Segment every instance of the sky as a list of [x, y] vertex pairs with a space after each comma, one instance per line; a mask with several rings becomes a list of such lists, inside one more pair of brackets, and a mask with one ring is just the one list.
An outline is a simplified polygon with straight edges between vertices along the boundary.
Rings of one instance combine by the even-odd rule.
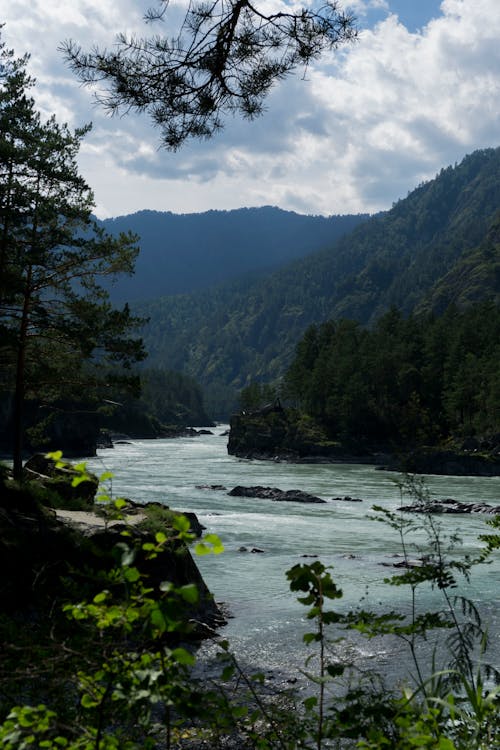
[[[230, 116], [223, 131], [208, 141], [192, 142], [173, 153], [161, 148], [159, 133], [145, 115], [107, 116], [96, 103], [92, 90], [81, 86], [67, 66], [59, 49], [62, 40], [73, 39], [88, 51], [94, 46], [111, 47], [118, 32], [149, 33], [142, 16], [152, 0], [18, 0], [4, 4], [2, 38], [19, 56], [30, 52], [29, 72], [38, 80], [33, 94], [44, 117], [53, 114], [74, 129], [90, 121], [94, 126], [81, 145], [79, 169], [94, 191], [97, 215], [101, 218], [123, 215], [144, 209], [182, 213], [271, 205], [306, 214], [323, 215], [374, 212], [387, 208], [448, 165], [458, 163], [472, 150], [500, 146], [500, 0], [352, 0], [342, 5], [356, 14], [359, 40], [332, 52], [310, 67], [305, 77], [300, 73], [275, 86], [268, 99], [264, 115], [253, 122]], [[186, 0], [171, 0], [164, 29], [178, 17]], [[277, 3], [288, 0], [258, 0]]]

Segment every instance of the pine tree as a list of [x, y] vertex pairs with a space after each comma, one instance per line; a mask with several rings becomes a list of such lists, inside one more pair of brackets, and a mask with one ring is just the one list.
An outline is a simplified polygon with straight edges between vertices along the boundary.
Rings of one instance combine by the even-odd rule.
[[0, 48], [0, 272], [0, 324], [2, 336], [0, 366], [4, 388], [12, 395], [11, 430], [15, 477], [20, 478], [22, 467], [23, 427], [23, 405], [26, 398], [42, 399], [46, 407], [83, 389], [94, 389], [103, 385], [102, 374], [123, 366], [127, 367], [144, 356], [142, 342], [131, 334], [138, 321], [132, 317], [127, 306], [122, 310], [114, 310], [99, 283], [99, 277], [133, 271], [137, 237], [124, 234], [115, 239], [105, 234], [92, 219], [93, 195], [85, 180], [79, 175], [76, 159], [81, 141], [89, 128], [85, 127], [73, 132], [65, 125], [59, 125], [53, 116], [44, 123], [28, 93], [34, 82], [26, 73], [27, 56], [19, 59], [2, 44]]

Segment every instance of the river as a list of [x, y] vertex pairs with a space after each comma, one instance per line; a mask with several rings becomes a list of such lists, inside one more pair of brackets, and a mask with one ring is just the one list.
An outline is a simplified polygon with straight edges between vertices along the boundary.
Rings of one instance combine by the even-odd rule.
[[[332, 575], [345, 594], [339, 607], [348, 608], [363, 599], [363, 606], [376, 609], [409, 607], [408, 588], [389, 586], [382, 580], [393, 573], [394, 556], [402, 551], [397, 533], [374, 519], [373, 504], [393, 510], [400, 506], [400, 491], [395, 481], [402, 477], [394, 473], [376, 470], [370, 465], [344, 464], [311, 465], [241, 460], [227, 455], [224, 426], [217, 426], [212, 435], [164, 440], [136, 440], [98, 451], [98, 457], [87, 462], [88, 468], [99, 474], [104, 470], [113, 472], [112, 489], [113, 497], [128, 497], [140, 502], [157, 501], [179, 510], [194, 511], [207, 530], [221, 536], [226, 552], [197, 558], [198, 565], [216, 600], [224, 602], [232, 615], [223, 631], [240, 660], [273, 676], [277, 672], [290, 678], [303, 663], [304, 653], [301, 636], [307, 627], [303, 608], [289, 590], [284, 572], [296, 563], [312, 561], [315, 555], [326, 565], [333, 566]], [[500, 665], [500, 626], [499, 601], [500, 563], [496, 558], [491, 565], [478, 567], [466, 592], [479, 606], [490, 624], [491, 646], [490, 659]], [[500, 504], [500, 478], [428, 476], [425, 483], [432, 497]], [[386, 639], [363, 640], [350, 638], [338, 646], [363, 664], [376, 660], [389, 672], [401, 669], [401, 656]], [[227, 492], [237, 485], [260, 485], [307, 491], [328, 501], [324, 504], [300, 504], [229, 496]], [[478, 534], [488, 532], [484, 515], [440, 516], [439, 523], [447, 533], [459, 532], [465, 553], [479, 551]], [[333, 502], [334, 497], [362, 498], [362, 502]], [[220, 485], [227, 489], [201, 489], [198, 485]], [[437, 595], [428, 593], [424, 605]], [[251, 552], [256, 547], [264, 552]]]

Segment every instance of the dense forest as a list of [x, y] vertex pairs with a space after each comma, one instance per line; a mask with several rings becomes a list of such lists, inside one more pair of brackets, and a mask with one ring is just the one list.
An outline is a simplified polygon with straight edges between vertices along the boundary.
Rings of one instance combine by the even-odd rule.
[[309, 255], [259, 279], [241, 278], [192, 295], [178, 295], [154, 299], [136, 308], [151, 320], [143, 332], [151, 362], [155, 366], [167, 363], [169, 367], [189, 373], [206, 388], [217, 416], [217, 402], [224, 412], [224, 398], [254, 380], [271, 381], [282, 375], [290, 364], [296, 343], [310, 325], [330, 319], [349, 318], [370, 325], [393, 306], [408, 314], [415, 311], [441, 313], [451, 302], [461, 306], [482, 300], [500, 300], [500, 256], [498, 208], [500, 204], [500, 149], [486, 149], [467, 156], [460, 164], [443, 170], [430, 182], [420, 186], [386, 212], [365, 221], [326, 250]]
[[370, 446], [410, 447], [425, 444], [435, 445], [451, 438], [491, 436], [500, 443], [500, 418], [500, 308], [492, 303], [484, 303], [462, 310], [450, 306], [442, 315], [404, 315], [394, 308], [380, 318], [370, 329], [354, 321], [342, 319], [310, 327], [298, 345], [295, 358], [286, 375], [283, 390], [293, 402], [325, 429], [330, 439]]

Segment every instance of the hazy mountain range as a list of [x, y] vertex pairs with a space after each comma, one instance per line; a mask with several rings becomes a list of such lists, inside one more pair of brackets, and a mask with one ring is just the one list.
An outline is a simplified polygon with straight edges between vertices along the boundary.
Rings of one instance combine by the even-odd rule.
[[134, 276], [121, 278], [109, 289], [114, 302], [145, 300], [165, 295], [193, 292], [245, 274], [254, 274], [275, 269], [290, 261], [331, 245], [333, 241], [354, 229], [368, 215], [324, 216], [308, 216], [268, 206], [260, 208], [245, 208], [229, 211], [213, 211], [189, 214], [174, 214], [170, 212], [145, 211], [102, 221], [101, 225], [111, 234], [130, 231], [138, 235], [140, 250]]

